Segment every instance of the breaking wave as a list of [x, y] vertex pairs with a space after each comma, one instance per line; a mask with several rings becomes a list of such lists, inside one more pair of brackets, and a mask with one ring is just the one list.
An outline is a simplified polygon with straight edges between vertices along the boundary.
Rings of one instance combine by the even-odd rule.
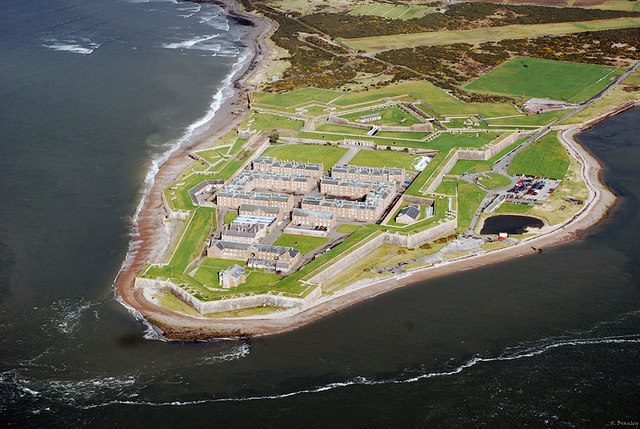
[[220, 33], [215, 34], [200, 36], [185, 41], [170, 43], [166, 43], [162, 45], [164, 48], [171, 49], [189, 49], [210, 50], [214, 50], [216, 51], [220, 49], [220, 44], [211, 44], [203, 43], [219, 37]]
[[102, 45], [94, 42], [87, 38], [82, 38], [74, 39], [70, 38], [66, 39], [49, 38], [44, 39], [42, 46], [51, 49], [58, 51], [70, 52], [71, 53], [83, 55], [89, 55]]
[[414, 383], [422, 380], [441, 377], [451, 377], [477, 365], [503, 361], [510, 361], [537, 356], [559, 348], [613, 344], [617, 345], [626, 344], [640, 344], [640, 335], [636, 335], [595, 338], [565, 339], [556, 340], [546, 339], [532, 345], [523, 345], [505, 349], [503, 353], [495, 357], [473, 357], [453, 369], [445, 371], [427, 372], [411, 377], [405, 377], [399, 376], [395, 378], [375, 379], [359, 376], [344, 381], [329, 383], [324, 385], [277, 394], [242, 397], [205, 398], [196, 400], [183, 401], [158, 402], [139, 400], [114, 400], [98, 404], [79, 406], [83, 409], [89, 409], [107, 407], [113, 405], [131, 405], [136, 406], [145, 405], [157, 407], [168, 406], [187, 406], [219, 402], [237, 402], [267, 400], [275, 400], [307, 394], [319, 393], [351, 386], [405, 384]]
[[82, 300], [78, 302], [74, 302], [69, 300], [60, 300], [52, 304], [51, 309], [54, 314], [49, 326], [51, 326], [61, 333], [71, 335], [78, 331], [82, 325], [84, 317], [87, 311], [92, 309], [94, 310], [90, 313], [97, 321], [98, 317], [98, 312], [94, 309], [98, 304]]

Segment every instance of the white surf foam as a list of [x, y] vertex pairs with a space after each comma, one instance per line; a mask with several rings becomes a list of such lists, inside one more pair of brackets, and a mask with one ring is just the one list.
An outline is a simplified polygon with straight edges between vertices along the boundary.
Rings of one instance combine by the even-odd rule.
[[[53, 319], [51, 320], [51, 324], [58, 332], [69, 335], [74, 334], [82, 325], [83, 320], [82, 319], [86, 311], [91, 309], [97, 305], [96, 303], [89, 302], [82, 300], [78, 302], [74, 302], [70, 300], [60, 300], [52, 304], [51, 309], [53, 313]], [[96, 321], [98, 318], [98, 314], [96, 309], [92, 313]]]
[[56, 38], [48, 37], [50, 38], [45, 38], [41, 46], [50, 49], [84, 55], [89, 55], [102, 45], [94, 42], [87, 38], [67, 39], [60, 40]]
[[454, 376], [478, 364], [522, 359], [540, 355], [556, 348], [610, 344], [640, 344], [640, 336], [636, 335], [622, 336], [596, 338], [572, 339], [554, 341], [543, 345], [524, 347], [518, 347], [519, 351], [510, 353], [509, 349], [499, 356], [486, 358], [476, 357], [470, 359], [450, 371], [430, 372], [407, 378], [398, 378], [377, 380], [359, 376], [345, 381], [330, 383], [325, 385], [278, 394], [243, 397], [213, 398], [188, 401], [161, 402], [118, 400], [87, 406], [82, 408], [100, 408], [115, 405], [131, 405], [135, 406], [146, 405], [158, 407], [163, 406], [189, 406], [207, 403], [222, 402], [239, 402], [265, 400], [276, 400], [306, 394], [313, 394], [356, 385], [370, 385], [403, 384], [414, 383], [425, 379]]
[[212, 50], [220, 50], [220, 44], [215, 44], [215, 45], [203, 43], [213, 39], [221, 35], [218, 33], [216, 34], [207, 35], [195, 37], [191, 39], [179, 42], [167, 43], [162, 45], [163, 48], [172, 49], [189, 49]]
[[236, 360], [248, 356], [250, 353], [250, 346], [247, 344], [241, 344], [243, 345], [233, 348], [231, 351], [217, 355], [204, 357], [202, 360], [202, 364], [218, 363]]

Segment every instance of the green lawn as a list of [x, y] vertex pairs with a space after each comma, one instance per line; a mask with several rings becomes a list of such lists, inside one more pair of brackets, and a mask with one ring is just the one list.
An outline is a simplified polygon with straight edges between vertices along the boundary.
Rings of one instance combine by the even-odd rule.
[[508, 170], [509, 175], [520, 174], [525, 174], [559, 179], [563, 178], [569, 166], [569, 157], [565, 149], [558, 140], [557, 132], [551, 132], [542, 137], [515, 156]]
[[363, 226], [359, 225], [347, 224], [343, 224], [338, 227], [337, 232], [340, 233], [347, 234], [351, 234], [359, 230]]
[[228, 225], [229, 224], [231, 224], [234, 219], [238, 216], [238, 213], [233, 212], [229, 212], [224, 215], [224, 223]]
[[534, 207], [531, 205], [518, 204], [508, 203], [502, 203], [495, 211], [495, 213], [526, 213]]
[[456, 194], [457, 187], [458, 183], [457, 181], [443, 181], [436, 190], [436, 193], [447, 195], [455, 196]]
[[510, 179], [498, 173], [488, 173], [479, 177], [478, 182], [483, 186], [489, 189], [493, 189], [505, 186], [511, 183]]
[[466, 85], [466, 89], [474, 91], [519, 97], [518, 96], [546, 98], [576, 102], [582, 102], [594, 95], [611, 83], [611, 79], [620, 69], [615, 67], [523, 57], [515, 57], [497, 68]]
[[287, 161], [309, 162], [316, 163], [324, 163], [324, 167], [326, 171], [330, 170], [335, 164], [347, 151], [347, 149], [333, 146], [311, 145], [299, 145], [285, 145], [273, 146], [264, 151], [263, 156], [269, 156], [280, 160]]
[[252, 97], [256, 103], [268, 104], [283, 107], [287, 107], [306, 103], [310, 101], [316, 101], [326, 103], [341, 95], [343, 93], [336, 91], [309, 87], [282, 94], [270, 93], [252, 93]]
[[292, 247], [298, 249], [303, 255], [307, 254], [328, 242], [329, 238], [327, 237], [316, 237], [288, 234], [283, 234], [275, 241], [274, 245], [279, 246]]
[[348, 134], [367, 135], [368, 131], [367, 129], [363, 129], [349, 126], [339, 125], [327, 123], [322, 123], [315, 126], [315, 131], [320, 132], [333, 133]]
[[298, 119], [291, 119], [283, 116], [259, 113], [253, 113], [248, 119], [247, 123], [252, 130], [264, 131], [279, 130], [286, 130], [299, 131], [302, 127], [303, 121]]
[[481, 147], [491, 142], [501, 135], [503, 133], [489, 132], [467, 132], [454, 134], [450, 133], [443, 133], [430, 142], [425, 143], [424, 147], [441, 151], [448, 151], [452, 148], [457, 147]]
[[427, 137], [430, 133], [423, 132], [401, 131], [381, 131], [376, 134], [377, 137], [384, 137], [389, 138], [402, 139], [421, 140]]
[[230, 155], [233, 155], [239, 152], [242, 147], [248, 140], [249, 139], [245, 139], [238, 138], [235, 142], [231, 148], [229, 152]]
[[460, 231], [465, 231], [469, 228], [473, 216], [486, 194], [484, 191], [474, 184], [472, 184], [465, 182], [459, 182], [458, 193], [458, 227]]
[[408, 126], [421, 123], [422, 122], [398, 107], [391, 107], [389, 108], [380, 109], [369, 111], [364, 111], [352, 113], [340, 116], [352, 122], [356, 122], [359, 117], [372, 114], [380, 114], [382, 119], [370, 122], [367, 124], [401, 126]]
[[169, 263], [176, 270], [182, 272], [192, 260], [194, 260], [200, 253], [209, 234], [212, 230], [213, 226], [213, 218], [215, 215], [215, 209], [201, 207], [196, 210], [191, 221], [186, 226], [187, 229], [182, 238], [176, 250]]
[[406, 153], [394, 151], [364, 150], [360, 150], [349, 163], [351, 165], [378, 167], [392, 167], [403, 168], [407, 170], [413, 170], [413, 165], [419, 157], [414, 156]]

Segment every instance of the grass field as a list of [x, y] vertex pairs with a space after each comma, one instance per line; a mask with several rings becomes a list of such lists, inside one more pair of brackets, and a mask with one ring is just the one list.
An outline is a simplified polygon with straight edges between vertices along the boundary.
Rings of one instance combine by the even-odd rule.
[[508, 173], [512, 175], [517, 174], [526, 174], [557, 179], [563, 178], [569, 166], [569, 157], [565, 149], [558, 140], [557, 132], [553, 132], [545, 135], [516, 155], [508, 169]]
[[229, 224], [231, 224], [234, 219], [238, 216], [238, 214], [234, 212], [229, 212], [224, 215], [224, 223], [228, 225]]
[[316, 237], [288, 234], [283, 234], [275, 241], [274, 245], [279, 246], [292, 247], [298, 249], [303, 255], [307, 254], [325, 244], [330, 239], [327, 237]]
[[401, 152], [394, 151], [360, 150], [349, 163], [351, 165], [355, 165], [375, 167], [392, 167], [403, 168], [407, 170], [413, 170], [413, 165], [418, 157]]
[[361, 135], [367, 135], [369, 129], [363, 129], [350, 126], [339, 125], [327, 123], [322, 123], [315, 126], [315, 131], [319, 132], [332, 133], [352, 134]]
[[337, 91], [317, 88], [309, 87], [282, 94], [253, 92], [252, 96], [255, 103], [267, 104], [282, 107], [288, 107], [308, 103], [312, 101], [317, 101], [322, 103], [326, 103], [341, 95], [343, 93]]
[[479, 92], [497, 94], [517, 97], [519, 96], [545, 98], [575, 102], [582, 102], [594, 95], [611, 83], [611, 78], [622, 71], [615, 67], [547, 60], [527, 57], [515, 57], [492, 71], [466, 85], [466, 89]]
[[617, 18], [589, 21], [570, 22], [524, 25], [511, 25], [476, 29], [466, 30], [427, 32], [423, 33], [403, 34], [400, 38], [396, 35], [379, 36], [345, 39], [341, 40], [353, 48], [367, 52], [423, 46], [440, 45], [460, 43], [466, 43], [477, 44], [489, 41], [498, 41], [506, 39], [517, 39], [535, 37], [547, 35], [560, 35], [600, 30], [636, 27], [640, 27], [640, 18], [632, 17]]
[[489, 132], [466, 132], [458, 134], [448, 133], [443, 133], [431, 141], [426, 143], [423, 147], [440, 151], [448, 151], [452, 148], [457, 147], [481, 147], [491, 142], [503, 133]]
[[498, 173], [487, 173], [484, 175], [479, 177], [478, 182], [483, 186], [489, 189], [493, 189], [508, 185], [511, 183], [511, 180], [504, 176]]
[[460, 231], [465, 231], [469, 228], [473, 216], [486, 194], [484, 191], [474, 184], [463, 182], [459, 182], [458, 187], [458, 227]]
[[186, 268], [189, 262], [196, 258], [204, 245], [205, 241], [212, 229], [213, 225], [213, 217], [216, 209], [206, 208], [199, 208], [195, 212], [191, 221], [188, 225], [186, 230], [175, 252], [170, 261], [175, 270], [182, 271]]
[[421, 17], [431, 9], [427, 6], [417, 5], [418, 6], [397, 5], [385, 3], [374, 3], [361, 6], [350, 12], [350, 14], [360, 16], [368, 15], [371, 16], [377, 16], [390, 19], [399, 19], [406, 20]]
[[302, 128], [303, 121], [295, 119], [290, 119], [283, 116], [258, 113], [253, 113], [250, 117], [247, 123], [251, 129], [261, 131], [268, 131], [276, 129], [298, 131]]
[[301, 162], [324, 163], [325, 172], [329, 170], [347, 151], [347, 149], [333, 146], [309, 145], [281, 145], [268, 148], [262, 155], [273, 157], [285, 161], [296, 161]]
[[346, 234], [350, 234], [354, 233], [363, 227], [360, 225], [347, 224], [343, 224], [338, 227], [337, 232], [339, 233]]
[[443, 181], [441, 183], [436, 190], [436, 193], [453, 196], [455, 197], [458, 184], [458, 182], [456, 181]]
[[408, 126], [421, 123], [418, 119], [407, 113], [401, 109], [396, 107], [389, 108], [381, 109], [370, 111], [358, 112], [340, 116], [352, 122], [357, 122], [357, 119], [362, 116], [376, 113], [381, 115], [382, 119], [370, 122], [367, 124], [379, 125]]

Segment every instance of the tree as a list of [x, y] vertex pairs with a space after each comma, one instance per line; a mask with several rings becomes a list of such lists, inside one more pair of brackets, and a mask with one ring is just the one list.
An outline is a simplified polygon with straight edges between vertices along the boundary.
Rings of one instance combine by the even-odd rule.
[[271, 144], [274, 144], [278, 142], [280, 135], [276, 133], [274, 133], [269, 136], [269, 140]]

